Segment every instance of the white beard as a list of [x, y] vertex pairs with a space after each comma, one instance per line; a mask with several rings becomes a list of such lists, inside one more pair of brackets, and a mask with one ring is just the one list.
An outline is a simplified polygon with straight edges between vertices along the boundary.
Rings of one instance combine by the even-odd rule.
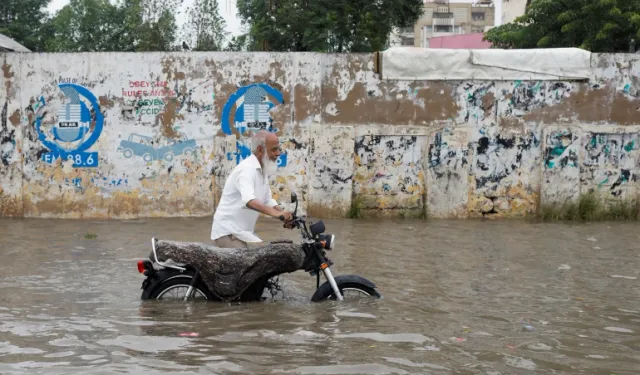
[[275, 161], [270, 160], [266, 153], [265, 154], [262, 158], [263, 171], [267, 177], [275, 175], [277, 171], [277, 162]]

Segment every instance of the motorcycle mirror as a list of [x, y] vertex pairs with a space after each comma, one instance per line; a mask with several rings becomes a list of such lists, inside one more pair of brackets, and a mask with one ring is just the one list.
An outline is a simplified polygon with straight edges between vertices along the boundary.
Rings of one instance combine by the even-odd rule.
[[292, 192], [291, 195], [291, 203], [296, 203], [297, 201], [297, 196], [295, 192]]

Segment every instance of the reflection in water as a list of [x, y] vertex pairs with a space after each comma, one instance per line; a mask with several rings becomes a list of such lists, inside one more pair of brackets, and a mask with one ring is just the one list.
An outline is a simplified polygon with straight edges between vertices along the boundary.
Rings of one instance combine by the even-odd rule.
[[[310, 304], [316, 279], [302, 272], [282, 276], [285, 295], [262, 303], [232, 304], [139, 301], [142, 277], [137, 271], [135, 261], [149, 254], [151, 236], [174, 240], [209, 242], [210, 218], [120, 221], [0, 220], [2, 271], [0, 278], [0, 374], [204, 373], [225, 374], [467, 374], [637, 374], [640, 367], [639, 238], [636, 224], [551, 225], [516, 222], [445, 221], [326, 221], [328, 231], [338, 234], [338, 246], [331, 255], [335, 275], [355, 273], [376, 282], [384, 299]], [[261, 220], [258, 229], [265, 239], [286, 237], [297, 240], [297, 233], [283, 230], [278, 223]], [[97, 233], [96, 239], [85, 238], [85, 233]]]

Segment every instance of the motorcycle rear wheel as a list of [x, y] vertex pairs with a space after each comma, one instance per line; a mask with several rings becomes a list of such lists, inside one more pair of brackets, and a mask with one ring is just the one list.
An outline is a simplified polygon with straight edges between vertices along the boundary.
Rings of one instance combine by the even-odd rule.
[[[175, 299], [182, 300], [191, 284], [193, 277], [185, 275], [186, 276], [176, 277], [163, 282], [156, 286], [149, 296], [149, 299], [156, 299], [160, 300], [169, 299]], [[197, 282], [189, 300], [214, 300], [212, 301], [220, 300], [211, 293], [203, 282]]]

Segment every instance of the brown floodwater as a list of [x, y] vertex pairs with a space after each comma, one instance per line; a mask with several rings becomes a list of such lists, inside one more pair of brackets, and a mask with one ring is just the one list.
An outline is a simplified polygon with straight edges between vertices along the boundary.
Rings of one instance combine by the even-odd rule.
[[[137, 272], [136, 261], [150, 254], [150, 237], [184, 241], [209, 242], [211, 218], [186, 218], [121, 221], [0, 219], [0, 374], [492, 374], [549, 374], [640, 375], [640, 231], [637, 223], [605, 223], [576, 225], [497, 221], [366, 221], [326, 220], [327, 231], [337, 234], [336, 248], [331, 254], [333, 275], [358, 274], [375, 282], [384, 298], [376, 300], [309, 302], [315, 288], [315, 279], [302, 271], [280, 277], [286, 295], [251, 304], [191, 303], [140, 300], [142, 275]], [[258, 232], [266, 240], [284, 237], [298, 240], [298, 232], [284, 230], [278, 222], [260, 218]], [[87, 233], [97, 234], [96, 238], [84, 238]]]

